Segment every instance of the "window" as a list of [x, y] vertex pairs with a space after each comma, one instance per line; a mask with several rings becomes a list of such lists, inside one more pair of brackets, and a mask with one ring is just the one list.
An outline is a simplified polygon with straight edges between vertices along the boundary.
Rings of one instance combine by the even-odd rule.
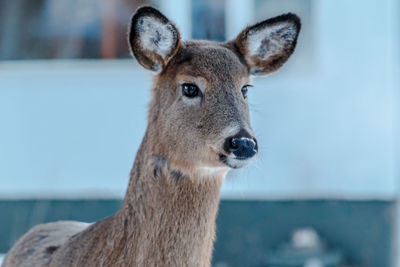
[[122, 58], [130, 56], [125, 42], [120, 41], [126, 39], [126, 31], [131, 15], [138, 6], [146, 4], [157, 6], [157, 1], [151, 0], [13, 0], [11, 1], [0, 1], [0, 60], [11, 59], [46, 59], [69, 58]]
[[197, 39], [205, 39], [219, 41], [225, 41], [225, 0], [192, 0], [192, 38]]

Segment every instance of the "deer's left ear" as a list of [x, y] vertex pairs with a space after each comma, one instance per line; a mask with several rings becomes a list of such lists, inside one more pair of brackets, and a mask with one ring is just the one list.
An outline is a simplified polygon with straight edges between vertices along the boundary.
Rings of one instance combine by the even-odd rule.
[[145, 6], [138, 9], [132, 18], [128, 36], [129, 44], [133, 54], [141, 65], [146, 68], [153, 71], [161, 71], [175, 54], [179, 48], [180, 44], [180, 35], [178, 30], [173, 23], [166, 18], [163, 14], [154, 8]]
[[282, 66], [293, 52], [296, 45], [297, 39], [301, 26], [300, 20], [295, 14], [287, 14], [272, 18], [246, 28], [238, 35], [236, 39], [232, 41], [234, 47], [244, 58], [250, 70], [250, 73], [254, 75], [263, 75], [274, 71]]

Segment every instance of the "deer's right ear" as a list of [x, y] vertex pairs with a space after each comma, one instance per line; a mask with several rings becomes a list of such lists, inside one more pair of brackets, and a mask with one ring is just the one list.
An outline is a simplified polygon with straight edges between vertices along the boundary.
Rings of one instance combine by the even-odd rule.
[[175, 54], [180, 46], [180, 34], [174, 24], [170, 21], [159, 11], [151, 7], [140, 7], [132, 17], [129, 33], [129, 44], [132, 52], [135, 57], [142, 66], [153, 71], [161, 71]]

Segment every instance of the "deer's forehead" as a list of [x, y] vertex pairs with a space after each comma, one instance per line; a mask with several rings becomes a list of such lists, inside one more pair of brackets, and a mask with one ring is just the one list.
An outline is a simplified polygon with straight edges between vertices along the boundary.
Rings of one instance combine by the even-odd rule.
[[178, 69], [177, 72], [188, 75], [203, 77], [210, 81], [220, 81], [242, 79], [249, 76], [247, 67], [233, 51], [217, 43], [201, 42], [198, 43], [192, 42], [188, 44], [184, 44], [175, 58], [174, 63]]

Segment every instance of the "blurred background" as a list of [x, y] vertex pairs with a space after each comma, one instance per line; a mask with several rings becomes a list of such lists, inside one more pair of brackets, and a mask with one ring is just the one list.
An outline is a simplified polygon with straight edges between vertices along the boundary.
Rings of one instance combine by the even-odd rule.
[[158, 8], [178, 26], [184, 39], [208, 39], [222, 41], [234, 38], [246, 25], [287, 12], [297, 13], [302, 21], [302, 28], [295, 53], [279, 71], [266, 77], [255, 78], [249, 96], [252, 124], [260, 145], [259, 157], [245, 169], [231, 172], [223, 185], [221, 205], [217, 221], [217, 238], [213, 258], [213, 266], [303, 266], [307, 267], [340, 266], [378, 267], [399, 266], [398, 199], [400, 191], [399, 159], [400, 3], [396, 0], [318, 1], [314, 0], [21, 0], [0, 0], [0, 254], [4, 254], [22, 234], [38, 223], [68, 219], [92, 222], [113, 214], [119, 207], [127, 185], [129, 172], [146, 127], [146, 115], [152, 76], [130, 58], [126, 37], [130, 16], [138, 6], [147, 4]]

